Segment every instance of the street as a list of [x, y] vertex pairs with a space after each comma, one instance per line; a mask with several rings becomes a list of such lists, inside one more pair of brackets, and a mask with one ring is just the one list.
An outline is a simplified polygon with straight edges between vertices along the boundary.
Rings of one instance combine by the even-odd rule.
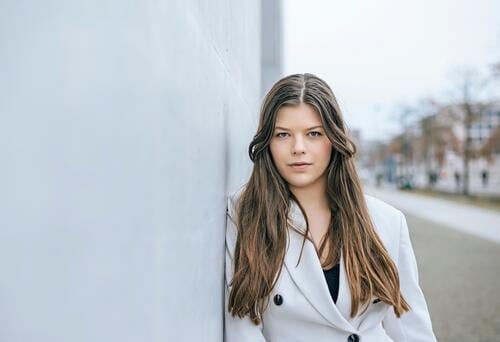
[[[419, 268], [420, 282], [423, 291], [426, 297], [435, 333], [438, 341], [500, 341], [500, 297], [498, 293], [500, 286], [500, 245], [496, 242], [472, 235], [470, 232], [465, 233], [460, 229], [455, 229], [453, 223], [447, 224], [439, 223], [432, 219], [416, 215], [417, 211], [412, 213], [400, 207], [405, 207], [405, 198], [411, 202], [413, 196], [402, 193], [392, 193], [370, 189], [373, 194], [383, 200], [398, 197], [398, 206], [406, 215], [411, 237]], [[498, 225], [499, 220], [493, 224]], [[433, 199], [427, 200], [432, 203]]]
[[412, 215], [407, 215], [407, 219], [413, 244], [419, 267], [420, 283], [427, 300], [435, 333], [438, 341], [500, 341], [500, 297], [498, 293], [500, 286], [500, 274], [499, 270], [500, 252], [500, 245], [424, 220]]

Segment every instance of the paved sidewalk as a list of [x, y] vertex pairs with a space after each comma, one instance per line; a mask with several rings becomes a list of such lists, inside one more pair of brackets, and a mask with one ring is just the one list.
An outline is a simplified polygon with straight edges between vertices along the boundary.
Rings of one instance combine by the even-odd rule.
[[[482, 196], [484, 195], [494, 197], [500, 197], [500, 182], [496, 181], [494, 182], [490, 182], [487, 186], [483, 187], [479, 181], [471, 181], [469, 185], [469, 192], [471, 195]], [[454, 181], [450, 180], [442, 180], [440, 179], [434, 187], [434, 189], [450, 193], [462, 193], [462, 185], [460, 185], [458, 189]]]
[[500, 244], [500, 213], [491, 210], [479, 208], [446, 200], [405, 192], [383, 187], [379, 188], [365, 186], [365, 192], [378, 198], [394, 206], [403, 211], [437, 224], [451, 228], [495, 242]]
[[406, 215], [410, 231], [411, 239], [417, 259], [420, 283], [428, 304], [434, 331], [439, 342], [500, 342], [500, 297], [497, 292], [500, 287], [500, 274], [498, 270], [498, 260], [500, 260], [500, 245], [429, 221], [409, 213]]

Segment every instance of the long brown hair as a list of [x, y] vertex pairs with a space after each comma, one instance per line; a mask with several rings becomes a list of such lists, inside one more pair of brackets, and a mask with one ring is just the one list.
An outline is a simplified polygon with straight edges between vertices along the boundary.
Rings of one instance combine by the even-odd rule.
[[294, 106], [304, 103], [311, 105], [319, 113], [326, 133], [333, 146], [330, 162], [327, 171], [327, 194], [332, 216], [330, 226], [319, 248], [319, 255], [323, 254], [325, 246], [330, 246], [324, 265], [338, 264], [342, 250], [351, 296], [351, 318], [356, 315], [362, 303], [366, 303], [374, 296], [393, 307], [397, 317], [411, 308], [401, 294], [397, 269], [377, 234], [370, 218], [355, 164], [356, 147], [349, 136], [338, 104], [331, 88], [321, 79], [314, 75], [306, 73], [287, 76], [278, 81], [267, 94], [262, 104], [257, 132], [249, 146], [249, 155], [254, 164], [250, 178], [241, 194], [235, 210], [238, 232], [234, 255], [234, 274], [230, 284], [232, 288], [229, 295], [228, 308], [231, 313], [240, 317], [248, 316], [256, 325], [261, 322], [263, 313], [269, 301], [269, 295], [278, 280], [284, 260], [289, 226], [287, 222], [290, 198], [296, 201], [306, 220], [306, 233], [298, 232], [304, 237], [302, 248], [308, 236], [309, 224], [306, 214], [299, 202], [291, 192], [272, 161], [269, 145], [273, 134], [278, 110], [283, 106]]

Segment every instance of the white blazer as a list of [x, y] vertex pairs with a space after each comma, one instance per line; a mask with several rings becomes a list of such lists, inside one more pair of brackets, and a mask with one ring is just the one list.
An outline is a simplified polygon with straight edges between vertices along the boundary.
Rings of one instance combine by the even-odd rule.
[[[284, 262], [285, 269], [281, 273], [275, 287], [270, 295], [269, 305], [264, 312], [262, 323], [257, 326], [253, 324], [247, 316], [241, 319], [230, 314], [227, 307], [229, 292], [228, 284], [233, 275], [233, 259], [237, 233], [234, 217], [235, 205], [243, 188], [227, 196], [227, 212], [225, 272], [225, 312], [224, 337], [226, 342], [290, 342], [294, 341], [307, 342], [327, 342], [345, 341], [349, 342], [418, 341], [436, 341], [424, 296], [419, 285], [417, 265], [410, 239], [406, 219], [401, 211], [374, 197], [364, 194], [368, 208], [376, 230], [398, 269], [402, 294], [411, 307], [410, 311], [403, 314], [399, 319], [395, 316], [392, 306], [373, 298], [365, 312], [350, 319], [351, 298], [342, 255], [340, 260], [339, 289], [337, 302], [333, 303], [315, 248], [311, 241], [306, 240], [300, 264], [296, 267], [301, 248], [303, 237], [289, 228], [287, 249]], [[305, 219], [296, 202], [292, 200], [288, 219], [298, 228], [305, 232]], [[277, 305], [273, 299], [279, 294], [283, 301]]]

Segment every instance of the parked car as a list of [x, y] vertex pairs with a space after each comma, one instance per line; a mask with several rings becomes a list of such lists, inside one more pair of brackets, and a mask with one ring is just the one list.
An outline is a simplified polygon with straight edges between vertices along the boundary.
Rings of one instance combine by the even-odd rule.
[[415, 188], [415, 186], [412, 175], [399, 175], [397, 179], [397, 185], [398, 189], [405, 190], [410, 190]]

